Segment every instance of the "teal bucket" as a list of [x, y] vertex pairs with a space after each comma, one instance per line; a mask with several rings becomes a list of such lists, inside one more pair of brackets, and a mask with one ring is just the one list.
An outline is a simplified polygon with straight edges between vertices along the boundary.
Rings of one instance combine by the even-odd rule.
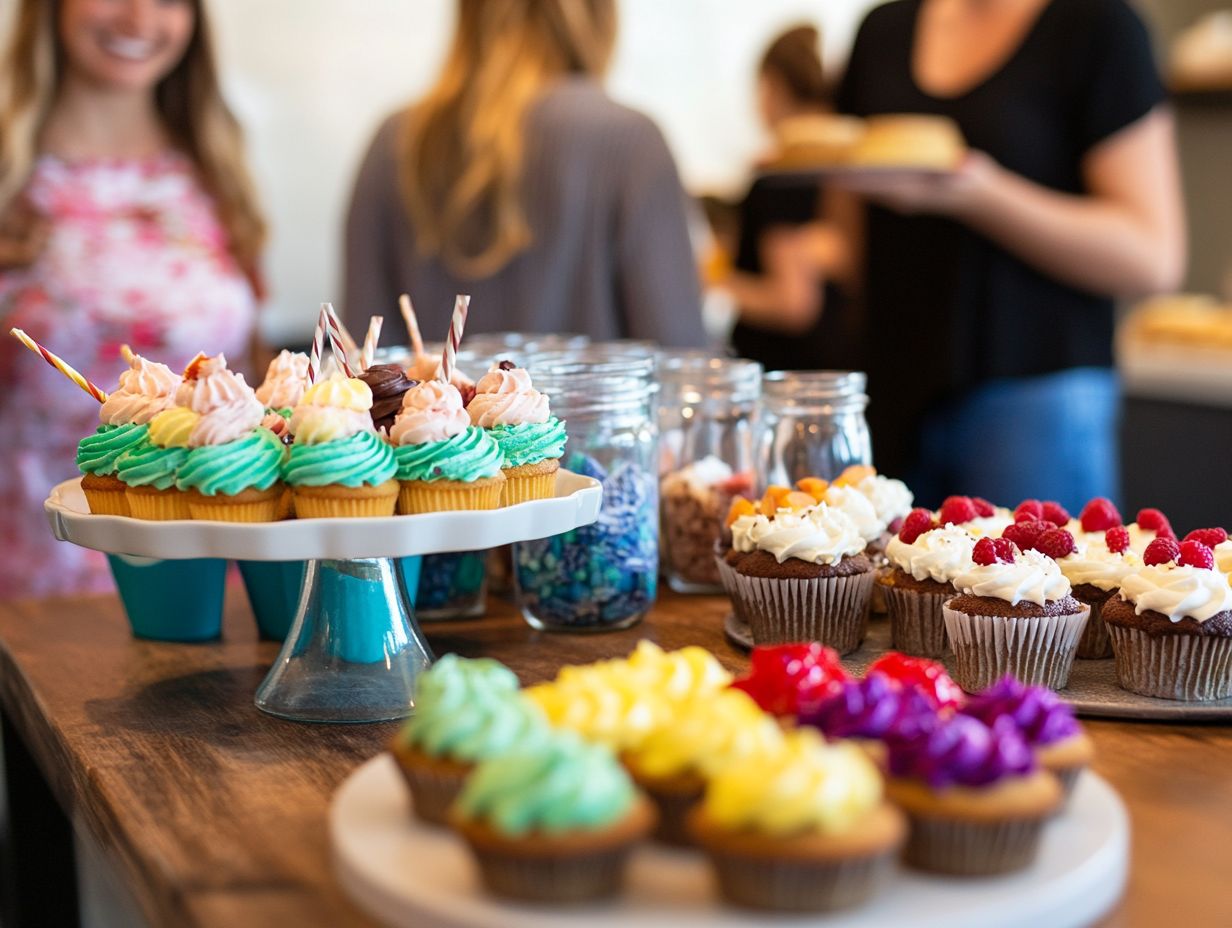
[[216, 640], [221, 636], [226, 563], [223, 559], [160, 560], [126, 555], [108, 555], [108, 560], [133, 633], [136, 637], [160, 641], [195, 642]]

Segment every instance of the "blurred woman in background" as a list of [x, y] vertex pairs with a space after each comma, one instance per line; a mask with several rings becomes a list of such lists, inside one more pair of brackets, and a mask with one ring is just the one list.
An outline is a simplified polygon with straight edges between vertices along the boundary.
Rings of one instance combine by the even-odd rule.
[[859, 30], [839, 94], [839, 110], [857, 116], [922, 112], [955, 120], [971, 148], [962, 166], [950, 176], [867, 176], [847, 183], [872, 203], [864, 217], [863, 299], [868, 339], [870, 411], [878, 467], [912, 480], [918, 498], [933, 504], [949, 493], [976, 494], [1012, 505], [1027, 495], [1056, 499], [1072, 509], [1093, 496], [1117, 494], [1116, 423], [1119, 396], [1112, 364], [1114, 301], [1177, 288], [1183, 276], [1186, 250], [1174, 128], [1145, 27], [1125, 0], [898, 0], [873, 9]]
[[[858, 335], [842, 292], [831, 282], [834, 276], [847, 273], [848, 248], [835, 227], [820, 221], [823, 191], [816, 178], [774, 176], [755, 179], [739, 209], [739, 239], [732, 273], [720, 282], [737, 306], [738, 318], [730, 339], [738, 355], [761, 362], [767, 370], [794, 369], [846, 369], [861, 366], [857, 351]], [[798, 26], [777, 37], [764, 54], [758, 69], [758, 108], [763, 123], [772, 133], [788, 119], [831, 112], [833, 96], [825, 78], [820, 53], [820, 35], [813, 26]]]
[[686, 227], [686, 200], [671, 156], [657, 127], [646, 117], [613, 102], [600, 86], [616, 37], [615, 0], [460, 0], [457, 32], [438, 82], [423, 100], [394, 115], [379, 129], [359, 171], [346, 227], [346, 315], [352, 329], [362, 332], [371, 313], [382, 313], [392, 322], [398, 294], [409, 291], [426, 333], [444, 335], [456, 292], [473, 295], [467, 332], [510, 330], [583, 333], [599, 339], [630, 337], [681, 347], [702, 344], [698, 270]]
[[[257, 265], [265, 231], [244, 160], [239, 127], [220, 94], [205, 11], [197, 0], [22, 0], [0, 78], [0, 321], [5, 332], [14, 325], [60, 353], [107, 390], [122, 371], [121, 344], [177, 370], [202, 348], [243, 360], [255, 321]], [[8, 337], [0, 338], [0, 429], [9, 446], [0, 463], [0, 596], [108, 589], [105, 561], [98, 554], [52, 539], [41, 506], [51, 486], [75, 474], [75, 444], [98, 425], [95, 402]]]

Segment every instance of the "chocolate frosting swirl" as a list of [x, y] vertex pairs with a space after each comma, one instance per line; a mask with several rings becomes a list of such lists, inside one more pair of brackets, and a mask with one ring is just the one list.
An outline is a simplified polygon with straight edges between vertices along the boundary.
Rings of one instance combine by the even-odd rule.
[[403, 395], [419, 381], [406, 378], [406, 373], [402, 367], [396, 364], [378, 364], [370, 367], [358, 376], [370, 388], [373, 398], [371, 412], [374, 428], [379, 430], [383, 428], [387, 431], [391, 428], [402, 403]]

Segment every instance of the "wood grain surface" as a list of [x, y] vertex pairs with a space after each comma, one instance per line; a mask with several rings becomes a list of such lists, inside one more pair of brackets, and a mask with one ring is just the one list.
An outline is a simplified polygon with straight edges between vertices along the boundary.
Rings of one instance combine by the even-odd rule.
[[[326, 815], [331, 793], [356, 766], [380, 751], [396, 725], [314, 726], [276, 720], [255, 710], [252, 696], [278, 649], [258, 640], [241, 586], [229, 588], [224, 641], [200, 646], [144, 642], [131, 638], [117, 599], [101, 597], [0, 604], [0, 698], [63, 806], [104, 847], [152, 925], [237, 927], [273, 925], [318, 926], [370, 925], [336, 886], [330, 867]], [[1133, 864], [1128, 893], [1108, 926], [1232, 925], [1232, 894], [1224, 884], [1225, 852], [1232, 842], [1232, 728], [1107, 721], [1087, 723], [1100, 752], [1095, 766], [1123, 795], [1133, 820]], [[525, 684], [551, 678], [561, 665], [625, 654], [644, 636], [667, 648], [703, 644], [735, 671], [747, 660], [723, 638], [724, 599], [666, 595], [645, 623], [625, 632], [585, 635], [548, 634], [529, 629], [508, 604], [495, 600], [486, 619], [426, 626], [434, 651], [496, 657], [510, 664]]]

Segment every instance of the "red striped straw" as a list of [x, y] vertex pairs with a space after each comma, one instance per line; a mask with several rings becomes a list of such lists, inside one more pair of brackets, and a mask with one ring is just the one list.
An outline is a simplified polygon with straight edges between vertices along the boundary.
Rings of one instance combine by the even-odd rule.
[[375, 314], [371, 318], [360, 355], [360, 370], [366, 370], [371, 367], [383, 324], [383, 317]]
[[327, 318], [327, 325], [326, 329], [335, 359], [347, 377], [351, 378], [355, 377], [355, 372], [348, 361], [348, 353], [341, 335], [342, 328], [334, 309], [330, 303], [323, 304]]
[[451, 382], [456, 363], [456, 353], [461, 340], [467, 316], [470, 297], [462, 294], [457, 295], [448, 335], [445, 343], [440, 372], [440, 379], [447, 383]]
[[17, 339], [30, 350], [40, 355], [46, 362], [65, 376], [100, 403], [105, 402], [108, 394], [78, 372], [73, 367], [32, 339], [22, 330], [18, 328], [10, 328], [10, 334]]
[[307, 380], [310, 385], [314, 384], [318, 378], [324, 346], [325, 331], [327, 324], [327, 313], [326, 304], [322, 303], [310, 350], [307, 374]]

